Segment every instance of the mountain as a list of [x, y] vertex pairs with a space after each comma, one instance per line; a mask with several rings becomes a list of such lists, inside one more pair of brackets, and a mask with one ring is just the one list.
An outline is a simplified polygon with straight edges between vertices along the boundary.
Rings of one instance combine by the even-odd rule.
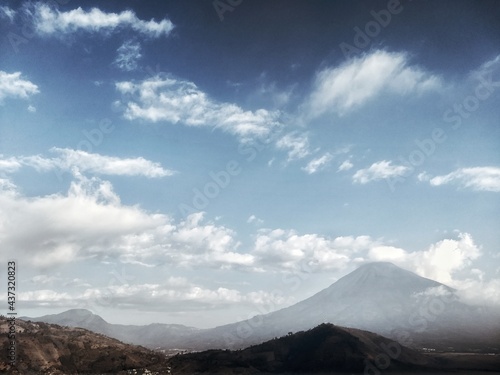
[[500, 356], [477, 355], [454, 357], [452, 355], [420, 353], [379, 335], [366, 331], [338, 327], [331, 324], [323, 324], [312, 329], [278, 338], [238, 351], [214, 350], [187, 354], [173, 357], [167, 360], [173, 374], [198, 374], [202, 373], [219, 374], [293, 373], [310, 374], [354, 373], [359, 374], [403, 373], [420, 374], [442, 374], [444, 370], [451, 370], [455, 374], [471, 374], [470, 370], [474, 370], [473, 374], [479, 374], [478, 370], [483, 371], [491, 371], [500, 368]]
[[500, 312], [492, 308], [466, 305], [460, 301], [455, 290], [443, 284], [417, 275], [387, 262], [377, 262], [364, 265], [309, 298], [291, 306], [265, 315], [259, 315], [247, 320], [203, 330], [180, 325], [154, 324], [143, 326], [131, 326], [110, 324], [87, 310], [71, 310], [65, 313], [28, 319], [86, 328], [113, 337], [125, 342], [143, 345], [150, 348], [204, 350], [212, 348], [239, 349], [294, 332], [309, 329], [323, 323], [332, 323], [336, 325], [361, 329], [378, 333], [413, 348], [432, 348], [445, 351], [469, 351], [500, 352]]
[[86, 309], [72, 309], [61, 313], [48, 315], [35, 318], [29, 317], [22, 317], [21, 319], [39, 322], [57, 324], [62, 326], [77, 327], [85, 328], [94, 332], [106, 335], [127, 343], [144, 346], [152, 349], [172, 343], [171, 347], [177, 347], [173, 343], [178, 342], [201, 330], [195, 328], [177, 324], [151, 324], [143, 326], [139, 325], [129, 325], [113, 324], [109, 323], [97, 315]]
[[[164, 356], [142, 347], [125, 344], [117, 340], [81, 328], [67, 327], [39, 322], [27, 322], [16, 318], [16, 366], [11, 366], [4, 354], [0, 357], [0, 373], [27, 375], [43, 374], [60, 375], [79, 374], [83, 373], [94, 374], [168, 374], [169, 370]], [[9, 329], [9, 324], [3, 315], [0, 319], [0, 352], [7, 354], [9, 346], [9, 341], [6, 333]]]
[[437, 348], [443, 350], [471, 350], [480, 348], [489, 351], [499, 351], [500, 333], [500, 315], [497, 310], [467, 305], [459, 301], [454, 289], [432, 280], [417, 275], [387, 262], [365, 264], [313, 296], [289, 307], [264, 315], [257, 316], [251, 319], [206, 330], [184, 340], [181, 344], [186, 347], [198, 346], [203, 343], [204, 348], [241, 348], [298, 330], [306, 330], [323, 323], [331, 323], [342, 326], [359, 328], [390, 337], [404, 344], [418, 348], [424, 347]]

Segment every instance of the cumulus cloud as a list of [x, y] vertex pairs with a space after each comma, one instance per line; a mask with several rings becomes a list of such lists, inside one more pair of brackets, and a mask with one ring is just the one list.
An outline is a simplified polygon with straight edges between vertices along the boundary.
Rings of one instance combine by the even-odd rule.
[[235, 252], [240, 244], [234, 239], [235, 233], [229, 229], [204, 220], [202, 213], [192, 214], [183, 221], [176, 223], [166, 215], [147, 212], [138, 206], [128, 206], [123, 204], [110, 183], [94, 177], [90, 179], [80, 175], [71, 184], [67, 194], [57, 194], [34, 197], [24, 197], [10, 181], [2, 181], [0, 193], [0, 233], [6, 257], [13, 256], [22, 260], [32, 266], [45, 268], [87, 259], [109, 259], [125, 263], [148, 264], [169, 264], [188, 267], [210, 267], [214, 268], [249, 267], [253, 262], [252, 255]]
[[21, 72], [8, 73], [4, 71], [0, 71], [0, 105], [4, 99], [9, 97], [16, 98], [20, 98], [24, 99], [28, 98], [32, 95], [39, 93], [38, 86], [28, 80], [23, 79], [21, 76]]
[[[464, 301], [485, 304], [500, 304], [500, 294], [497, 289], [498, 279], [483, 280], [483, 274], [478, 275], [473, 264], [483, 256], [481, 248], [468, 233], [459, 233], [456, 238], [445, 238], [420, 250], [412, 251], [397, 247], [381, 239], [374, 239], [369, 236], [345, 236], [333, 238], [312, 233], [300, 234], [293, 230], [273, 229], [262, 229], [256, 237], [252, 253], [255, 257], [255, 265], [264, 270], [282, 272], [300, 272], [311, 273], [326, 272], [333, 274], [342, 275], [352, 271], [360, 265], [369, 262], [387, 261], [414, 272], [420, 276], [432, 279], [457, 289]], [[441, 292], [439, 290], [428, 290], [428, 294]]]
[[138, 60], [142, 57], [141, 53], [141, 47], [139, 43], [130, 40], [123, 43], [117, 50], [118, 55], [115, 60], [114, 63], [118, 68], [124, 71], [132, 71], [138, 69]]
[[439, 186], [447, 184], [455, 184], [463, 188], [471, 189], [477, 191], [481, 191], [500, 192], [500, 168], [496, 167], [473, 167], [471, 168], [460, 168], [446, 175], [438, 176], [431, 178], [429, 181], [432, 186]]
[[149, 21], [140, 20], [136, 15], [134, 11], [128, 10], [117, 13], [106, 13], [97, 8], [93, 8], [88, 11], [83, 10], [81, 7], [68, 11], [61, 11], [51, 7], [43, 3], [36, 3], [33, 5], [26, 5], [25, 10], [32, 20], [34, 29], [41, 36], [55, 35], [59, 36], [80, 31], [91, 32], [114, 32], [128, 28], [149, 37], [159, 37], [168, 35], [172, 30], [174, 26], [170, 20], [164, 19], [158, 22], [152, 19]]
[[475, 278], [467, 278], [469, 279], [454, 282], [454, 284], [457, 289], [457, 293], [461, 300], [467, 303], [475, 305], [485, 305], [500, 306], [500, 278], [494, 278], [487, 280], [482, 280]]
[[85, 152], [85, 151], [54, 147], [49, 151], [59, 154], [59, 157], [49, 158], [45, 158], [38, 155], [20, 158], [21, 162], [40, 171], [44, 171], [58, 169], [69, 171], [76, 167], [79, 172], [106, 175], [143, 176], [154, 178], [169, 176], [173, 175], [175, 172], [171, 170], [165, 169], [158, 163], [152, 162], [141, 157], [135, 158], [121, 158]]
[[326, 237], [316, 234], [307, 234], [301, 235], [292, 230], [274, 229], [276, 230], [261, 230], [255, 241], [254, 248], [252, 253], [256, 258], [256, 262], [260, 265], [265, 268], [277, 269], [281, 271], [295, 271], [303, 269], [307, 269], [311, 272], [317, 271], [334, 270], [342, 270], [346, 268], [354, 255], [362, 250], [367, 250], [378, 242], [367, 236], [362, 236], [354, 237], [350, 236], [331, 238]]
[[353, 176], [353, 183], [365, 184], [369, 182], [374, 181], [396, 177], [402, 176], [409, 171], [409, 167], [404, 166], [400, 165], [393, 165], [391, 161], [382, 160], [378, 162], [374, 163], [368, 168], [358, 170]]
[[305, 133], [300, 133], [295, 131], [287, 134], [277, 140], [276, 145], [278, 149], [287, 151], [288, 155], [288, 161], [291, 161], [303, 158], [310, 154], [310, 149], [308, 135]]
[[438, 77], [427, 72], [418, 67], [410, 66], [408, 56], [403, 53], [394, 53], [378, 50], [366, 55], [352, 59], [337, 67], [327, 68], [317, 73], [312, 93], [306, 103], [305, 108], [309, 118], [314, 118], [326, 113], [335, 113], [342, 115], [354, 110], [383, 93], [389, 93], [405, 95], [438, 89], [442, 84]]
[[334, 157], [328, 152], [323, 155], [310, 161], [306, 166], [302, 168], [306, 173], [311, 174], [315, 173], [320, 170], [327, 166], [331, 161]]
[[408, 269], [412, 270], [420, 275], [440, 282], [450, 286], [456, 286], [454, 276], [455, 273], [471, 266], [472, 262], [481, 256], [481, 249], [474, 241], [471, 235], [467, 233], [460, 233], [457, 239], [445, 239], [431, 245], [426, 249], [420, 251], [410, 252], [403, 249], [391, 246], [377, 246], [372, 248], [368, 253], [368, 259], [375, 261], [389, 261]]
[[279, 113], [261, 109], [254, 111], [246, 111], [234, 104], [217, 102], [211, 98], [197, 87], [194, 83], [165, 77], [155, 76], [138, 83], [127, 81], [116, 83], [116, 89], [124, 96], [124, 100], [119, 104], [123, 106], [125, 118], [129, 120], [141, 119], [151, 122], [166, 122], [174, 124], [179, 123], [188, 126], [217, 128], [237, 136], [243, 140], [266, 137], [281, 126], [278, 120]]

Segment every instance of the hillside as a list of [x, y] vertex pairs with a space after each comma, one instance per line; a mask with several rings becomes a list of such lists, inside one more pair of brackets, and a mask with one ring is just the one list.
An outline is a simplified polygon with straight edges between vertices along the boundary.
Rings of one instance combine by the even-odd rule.
[[[11, 367], [3, 355], [0, 361], [0, 373], [26, 375], [30, 374], [37, 375], [44, 374], [65, 375], [86, 373], [91, 374], [132, 374], [134, 369], [138, 375], [151, 371], [150, 374], [167, 374], [164, 358], [157, 353], [142, 347], [125, 344], [117, 340], [80, 328], [62, 327], [58, 325], [17, 320], [16, 322], [17, 362], [15, 367]], [[0, 317], [0, 349], [1, 353], [7, 353], [8, 344], [7, 337], [7, 323], [6, 318]]]
[[330, 324], [323, 324], [310, 330], [295, 333], [238, 351], [222, 350], [212, 350], [172, 357], [169, 361], [173, 374], [196, 374], [200, 373], [221, 374], [291, 373], [312, 374], [331, 374], [335, 373], [366, 374], [394, 373], [399, 374], [443, 374], [446, 370], [456, 374], [478, 374], [500, 368], [500, 356], [486, 356], [482, 355], [470, 356], [431, 355], [418, 352], [400, 345], [391, 340], [371, 332], [334, 326]]

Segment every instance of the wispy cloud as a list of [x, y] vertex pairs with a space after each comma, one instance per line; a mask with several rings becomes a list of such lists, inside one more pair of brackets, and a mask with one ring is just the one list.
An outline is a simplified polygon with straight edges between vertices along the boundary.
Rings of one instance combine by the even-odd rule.
[[0, 153], [0, 172], [9, 173], [15, 172], [15, 171], [19, 170], [22, 166], [22, 164], [17, 158], [11, 157], [7, 159], [3, 159], [3, 157]]
[[124, 100], [120, 103], [123, 107], [125, 119], [132, 120], [138, 119], [155, 122], [179, 123], [188, 126], [217, 128], [235, 135], [244, 140], [267, 137], [276, 129], [280, 127], [279, 112], [273, 112], [262, 109], [254, 111], [246, 111], [234, 104], [218, 102], [212, 99], [192, 82], [156, 76], [137, 83], [126, 81], [116, 83], [116, 89], [124, 96]]
[[483, 191], [500, 192], [500, 168], [496, 167], [474, 167], [470, 168], [460, 168], [446, 175], [438, 176], [431, 178], [429, 181], [432, 186], [439, 186], [447, 184], [456, 184], [461, 187], [479, 191]]
[[374, 181], [391, 178], [392, 177], [403, 176], [409, 169], [408, 167], [400, 165], [393, 165], [391, 161], [382, 160], [378, 162], [374, 163], [368, 168], [358, 170], [353, 176], [353, 183], [365, 184], [369, 182]]
[[142, 57], [141, 52], [141, 48], [140, 43], [129, 40], [122, 44], [117, 50], [118, 55], [115, 60], [114, 63], [118, 68], [124, 71], [132, 71], [138, 69], [138, 60]]
[[264, 221], [256, 216], [257, 215], [252, 215], [247, 219], [247, 223], [251, 223], [261, 225], [259, 224], [263, 224]]
[[30, 97], [32, 95], [39, 93], [38, 86], [28, 80], [21, 78], [21, 72], [9, 73], [4, 71], [0, 71], [0, 105], [4, 99], [9, 97], [16, 98], [21, 98], [25, 99]]
[[140, 309], [147, 305], [150, 310], [166, 312], [183, 312], [190, 311], [194, 308], [204, 310], [222, 309], [232, 305], [239, 305], [243, 304], [252, 306], [281, 305], [289, 299], [262, 290], [244, 293], [238, 290], [226, 287], [210, 288], [191, 282], [181, 277], [171, 277], [161, 283], [130, 283], [122, 285], [111, 285], [104, 288], [89, 287], [82, 291], [70, 293], [61, 292], [53, 289], [45, 289], [31, 290], [20, 293], [19, 298], [25, 306], [30, 307], [44, 306], [48, 304], [62, 308], [70, 308], [94, 305], [95, 301], [112, 300], [113, 306], [123, 309]]
[[97, 8], [93, 8], [88, 11], [84, 10], [80, 7], [76, 9], [68, 11], [61, 11], [42, 3], [36, 3], [33, 5], [27, 5], [24, 10], [32, 19], [34, 30], [40, 35], [55, 35], [59, 36], [80, 31], [91, 32], [114, 32], [125, 28], [129, 28], [139, 33], [149, 37], [160, 37], [163, 35], [167, 35], [173, 30], [174, 26], [170, 20], [164, 19], [158, 22], [153, 19], [149, 21], [140, 20], [133, 11], [128, 10], [118, 13], [106, 13]]
[[340, 164], [340, 165], [338, 169], [339, 173], [341, 171], [347, 171], [351, 169], [354, 166], [352, 162], [348, 159], [344, 161]]
[[291, 161], [304, 158], [310, 154], [309, 138], [307, 133], [300, 133], [295, 131], [285, 135], [276, 141], [276, 146], [278, 149], [287, 151], [288, 155], [288, 161]]
[[310, 161], [306, 166], [302, 168], [306, 173], [311, 174], [315, 173], [320, 170], [327, 166], [331, 161], [334, 157], [328, 152], [323, 155]]
[[7, 6], [0, 6], [0, 18], [6, 18], [10, 20], [8, 21], [13, 21], [16, 14], [16, 12], [12, 9]]
[[105, 175], [142, 176], [152, 178], [170, 176], [176, 173], [171, 170], [165, 169], [158, 163], [152, 162], [141, 157], [135, 158], [122, 158], [102, 155], [83, 151], [64, 148], [53, 148], [49, 151], [59, 154], [59, 157], [49, 158], [45, 158], [38, 155], [25, 157], [19, 159], [23, 164], [31, 166], [40, 171], [59, 169], [70, 171], [75, 167], [79, 172]]
[[442, 84], [439, 78], [417, 67], [409, 66], [409, 60], [407, 55], [403, 53], [392, 53], [381, 50], [350, 60], [338, 67], [327, 68], [317, 73], [312, 93], [304, 106], [308, 117], [314, 118], [326, 113], [336, 113], [341, 115], [360, 107], [365, 103], [383, 93], [407, 94], [418, 93], [439, 88]]

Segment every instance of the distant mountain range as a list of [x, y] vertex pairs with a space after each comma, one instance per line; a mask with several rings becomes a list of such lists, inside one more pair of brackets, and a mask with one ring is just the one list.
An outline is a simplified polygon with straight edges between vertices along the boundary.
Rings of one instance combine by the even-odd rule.
[[36, 318], [26, 318], [32, 320], [86, 328], [126, 342], [153, 348], [160, 347], [165, 349], [178, 348], [201, 350], [219, 348], [243, 348], [294, 332], [310, 329], [323, 323], [328, 323], [371, 331], [392, 338], [404, 345], [416, 348], [424, 347], [448, 351], [466, 351], [477, 350], [492, 352], [500, 352], [500, 311], [491, 308], [470, 306], [459, 301], [454, 289], [435, 281], [424, 278], [386, 262], [365, 264], [313, 296], [289, 307], [264, 315], [260, 315], [251, 319], [209, 329], [198, 329], [181, 325], [155, 324], [144, 326], [115, 325], [107, 322], [86, 310], [71, 310], [64, 313]]
[[165, 347], [165, 343], [173, 343], [167, 347], [175, 347], [174, 343], [181, 342], [202, 330], [195, 328], [177, 324], [151, 324], [143, 326], [139, 325], [130, 325], [112, 324], [107, 322], [99, 316], [86, 309], [72, 309], [61, 313], [42, 316], [37, 318], [21, 317], [21, 319], [56, 324], [63, 326], [76, 327], [84, 328], [116, 339], [127, 343], [144, 346], [153, 349], [159, 347]]

